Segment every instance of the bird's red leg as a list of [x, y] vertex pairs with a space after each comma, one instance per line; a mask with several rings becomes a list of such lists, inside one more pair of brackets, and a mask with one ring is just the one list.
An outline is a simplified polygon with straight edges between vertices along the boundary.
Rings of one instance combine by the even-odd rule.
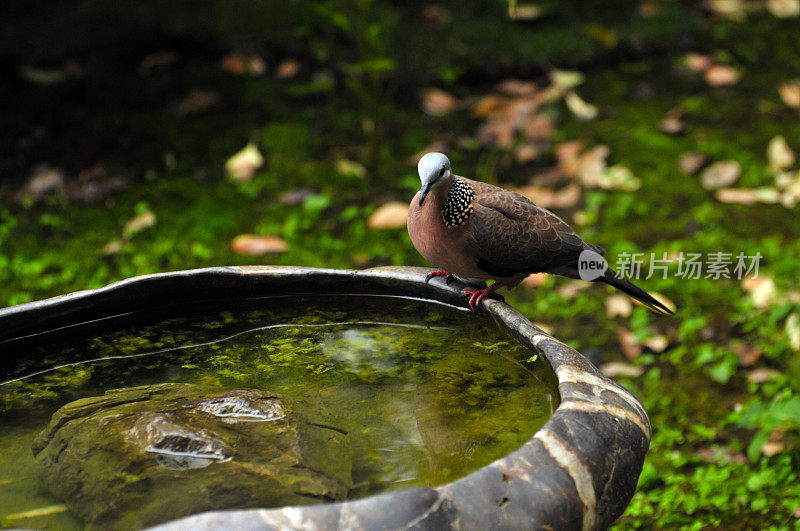
[[502, 282], [495, 281], [492, 285], [482, 289], [468, 289], [464, 291], [464, 294], [469, 296], [468, 304], [473, 312], [478, 313], [480, 304], [486, 297], [499, 288], [503, 286]]
[[432, 271], [426, 275], [425, 283], [429, 282], [432, 278], [442, 276], [446, 277], [445, 281], [447, 286], [448, 285], [455, 280], [454, 275], [447, 272], [443, 270], [436, 271]]

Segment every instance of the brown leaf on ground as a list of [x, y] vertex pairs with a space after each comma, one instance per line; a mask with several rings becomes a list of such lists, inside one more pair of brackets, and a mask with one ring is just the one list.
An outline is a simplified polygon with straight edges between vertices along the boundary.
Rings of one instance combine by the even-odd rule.
[[649, 338], [643, 342], [644, 346], [653, 352], [658, 353], [662, 352], [666, 349], [669, 344], [669, 340], [667, 336], [662, 334], [660, 334]]
[[581, 198], [581, 188], [577, 183], [573, 183], [560, 190], [556, 191], [550, 188], [535, 186], [531, 185], [516, 189], [514, 190], [523, 195], [538, 205], [544, 208], [569, 208], [575, 206]]
[[533, 20], [542, 17], [548, 10], [541, 6], [533, 4], [524, 4], [522, 5], [517, 5], [512, 9], [509, 10], [509, 18], [516, 20]]
[[770, 170], [774, 172], [782, 171], [791, 167], [795, 162], [795, 155], [783, 136], [777, 135], [771, 139], [767, 147], [767, 157]]
[[502, 110], [508, 104], [508, 99], [498, 94], [488, 94], [478, 99], [472, 106], [472, 111], [475, 116], [482, 117], [488, 117], [494, 115]]
[[765, 309], [769, 308], [776, 302], [778, 297], [776, 287], [774, 281], [771, 277], [764, 275], [760, 275], [756, 277], [747, 277], [741, 280], [741, 285], [744, 291], [750, 294], [752, 298], [754, 306], [759, 309]]
[[761, 453], [767, 457], [771, 457], [783, 452], [785, 448], [786, 430], [781, 427], [777, 427], [771, 432], [769, 440], [762, 446]]
[[800, 108], [800, 79], [795, 79], [782, 84], [778, 88], [779, 95], [785, 104], [790, 107], [796, 109]]
[[305, 188], [297, 188], [286, 191], [279, 196], [280, 203], [287, 206], [296, 206], [302, 204], [307, 198], [318, 193], [314, 190]]
[[509, 96], [517, 97], [532, 96], [537, 93], [537, 88], [536, 84], [530, 81], [525, 81], [517, 79], [509, 79], [501, 82], [496, 85], [496, 90]]
[[766, 187], [751, 189], [743, 189], [723, 188], [715, 191], [715, 196], [718, 201], [725, 203], [733, 203], [749, 205], [760, 203], [777, 203], [780, 199], [780, 195], [777, 189]]
[[558, 162], [558, 169], [562, 175], [569, 177], [573, 177], [577, 175], [581, 166], [579, 157], [584, 146], [584, 142], [580, 140], [573, 140], [560, 143], [555, 147], [555, 152]]
[[287, 59], [278, 64], [275, 70], [275, 77], [279, 79], [289, 79], [295, 77], [299, 73], [300, 69], [300, 63], [293, 59]]
[[232, 179], [245, 182], [249, 182], [253, 177], [255, 173], [264, 163], [264, 159], [254, 143], [249, 143], [247, 146], [235, 154], [226, 161], [225, 168], [227, 175]]
[[375, 230], [390, 229], [405, 227], [407, 218], [408, 209], [408, 205], [404, 203], [396, 201], [392, 201], [382, 205], [371, 214], [367, 220], [367, 226], [371, 229]]
[[238, 54], [228, 54], [220, 60], [220, 66], [225, 70], [232, 73], [240, 75], [245, 74], [256, 75], [263, 74], [266, 70], [266, 63], [262, 58], [256, 55], [245, 56]]
[[585, 289], [589, 285], [585, 282], [580, 280], [572, 280], [557, 289], [557, 293], [562, 297], [571, 298], [575, 297], [578, 293]]
[[537, 288], [541, 286], [547, 281], [548, 277], [547, 273], [534, 273], [523, 279], [522, 284], [525, 288], [533, 289]]
[[65, 174], [60, 168], [56, 168], [49, 165], [40, 163], [35, 165], [27, 182], [20, 192], [20, 197], [32, 197], [35, 201], [47, 194], [58, 190], [62, 190], [65, 184]]
[[747, 459], [745, 455], [739, 452], [734, 452], [727, 448], [721, 447], [720, 448], [704, 447], [695, 452], [696, 455], [706, 462], [715, 463], [723, 461], [729, 461], [735, 463], [743, 464], [747, 463]]
[[528, 119], [522, 128], [522, 132], [525, 137], [531, 140], [550, 139], [555, 131], [555, 123], [551, 117], [539, 114], [535, 114]]
[[193, 89], [183, 98], [173, 104], [172, 108], [174, 113], [180, 116], [184, 116], [201, 113], [215, 107], [220, 101], [220, 95], [216, 92], [212, 90], [202, 89]]
[[632, 311], [632, 304], [630, 298], [621, 294], [612, 294], [607, 297], [605, 301], [605, 307], [606, 313], [609, 318], [620, 317], [628, 317]]
[[751, 366], [762, 356], [763, 352], [762, 348], [747, 344], [738, 344], [733, 347], [733, 350], [739, 359], [741, 365], [745, 367]]
[[636, 339], [632, 332], [624, 328], [619, 328], [617, 334], [622, 352], [627, 359], [632, 361], [638, 358], [643, 353], [643, 346]]
[[683, 61], [684, 65], [691, 71], [697, 73], [705, 72], [708, 68], [712, 66], [714, 62], [710, 56], [692, 52], [685, 55]]
[[579, 159], [578, 178], [584, 186], [591, 187], [598, 187], [603, 179], [604, 174], [607, 168], [606, 159], [610, 153], [609, 148], [605, 145], [598, 145], [580, 155]]
[[667, 112], [661, 120], [660, 120], [658, 125], [660, 130], [669, 134], [677, 134], [683, 132], [686, 127], [685, 119], [686, 111], [680, 107], [676, 107]]
[[231, 243], [231, 248], [235, 253], [243, 255], [261, 255], [273, 253], [282, 253], [287, 251], [289, 247], [288, 243], [280, 237], [274, 236], [263, 236], [251, 234], [241, 234], [233, 239]]
[[587, 102], [583, 99], [574, 91], [569, 91], [565, 97], [565, 102], [568, 108], [577, 119], [587, 121], [596, 118], [599, 112], [597, 107]]
[[777, 18], [792, 18], [800, 16], [800, 0], [766, 0], [766, 6], [768, 11]]
[[737, 70], [727, 65], [715, 64], [704, 71], [704, 76], [707, 83], [712, 86], [727, 86], [735, 84], [739, 82], [741, 78], [741, 73]]
[[753, 383], [764, 383], [780, 376], [780, 372], [776, 370], [764, 367], [761, 367], [748, 372], [746, 376], [748, 380]]
[[727, 160], [719, 162], [713, 164], [704, 170], [700, 177], [701, 185], [708, 190], [720, 188], [731, 185], [737, 181], [741, 173], [741, 168], [738, 162], [734, 160]]
[[687, 174], [691, 175], [695, 173], [707, 163], [709, 159], [707, 155], [697, 152], [686, 152], [680, 156], [678, 163], [680, 170]]
[[526, 143], [518, 147], [515, 153], [515, 160], [520, 164], [524, 164], [536, 160], [540, 153], [540, 149], [534, 144], [530, 143]]
[[432, 116], [443, 116], [455, 110], [459, 107], [459, 101], [451, 94], [439, 89], [429, 89], [422, 92], [422, 108], [425, 113]]
[[154, 226], [156, 222], [156, 215], [149, 209], [130, 219], [123, 227], [123, 236], [130, 237], [142, 231], [147, 228]]
[[605, 375], [611, 378], [623, 377], [630, 378], [634, 378], [640, 376], [644, 373], [644, 368], [634, 365], [621, 362], [609, 362], [601, 366], [600, 369]]

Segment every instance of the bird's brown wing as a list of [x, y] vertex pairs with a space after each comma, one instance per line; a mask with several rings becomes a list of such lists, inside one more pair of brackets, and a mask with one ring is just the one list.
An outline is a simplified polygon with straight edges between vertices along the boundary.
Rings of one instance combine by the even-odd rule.
[[499, 276], [512, 276], [517, 274], [547, 271], [564, 267], [577, 266], [577, 258], [584, 249], [603, 250], [586, 244], [565, 222], [552, 213], [536, 205], [520, 194], [484, 183], [471, 181], [476, 197], [473, 204], [475, 211], [472, 217], [472, 240], [475, 246], [479, 267], [488, 273]]

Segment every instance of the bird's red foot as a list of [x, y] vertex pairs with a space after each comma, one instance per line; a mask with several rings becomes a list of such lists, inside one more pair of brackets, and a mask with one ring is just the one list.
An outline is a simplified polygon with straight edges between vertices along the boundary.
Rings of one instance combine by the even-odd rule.
[[427, 283], [433, 278], [441, 276], [445, 276], [445, 282], [447, 286], [455, 280], [454, 275], [447, 272], [447, 271], [442, 270], [432, 271], [426, 275], [425, 282]]
[[494, 282], [492, 285], [482, 289], [466, 289], [463, 293], [469, 297], [468, 303], [472, 311], [479, 314], [479, 308], [481, 303], [485, 298], [503, 285], [501, 282]]

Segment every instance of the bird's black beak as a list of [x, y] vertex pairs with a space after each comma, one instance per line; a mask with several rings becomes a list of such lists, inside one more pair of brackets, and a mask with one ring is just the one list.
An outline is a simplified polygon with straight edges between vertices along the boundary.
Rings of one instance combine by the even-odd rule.
[[422, 206], [425, 198], [428, 194], [431, 188], [432, 184], [433, 183], [428, 183], [422, 187], [419, 193], [419, 205]]

